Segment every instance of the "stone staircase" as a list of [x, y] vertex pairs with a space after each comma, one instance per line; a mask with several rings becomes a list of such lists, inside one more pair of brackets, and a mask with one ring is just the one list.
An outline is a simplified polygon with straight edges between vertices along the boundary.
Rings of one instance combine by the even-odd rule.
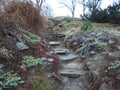
[[72, 51], [68, 49], [64, 46], [62, 41], [62, 37], [61, 36], [61, 41], [59, 37], [58, 36], [59, 39], [56, 38], [58, 37], [55, 38], [52, 36], [50, 36], [54, 38], [50, 39], [52, 40], [48, 39], [49, 40], [49, 44], [57, 54], [59, 59], [60, 65], [61, 66], [58, 71], [58, 73], [61, 77], [62, 84], [59, 86], [59, 90], [88, 90], [88, 87], [89, 85], [87, 77], [85, 75], [86, 72], [83, 70], [84, 64], [83, 62], [80, 62], [81, 60], [77, 54], [76, 54]]

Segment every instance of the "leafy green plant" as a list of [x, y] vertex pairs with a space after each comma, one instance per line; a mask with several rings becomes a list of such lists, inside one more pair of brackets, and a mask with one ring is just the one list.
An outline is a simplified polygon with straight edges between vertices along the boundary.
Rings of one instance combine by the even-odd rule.
[[37, 66], [38, 65], [42, 64], [42, 60], [40, 58], [36, 59], [34, 57], [30, 56], [24, 56], [23, 58], [23, 62], [29, 67]]
[[25, 34], [23, 34], [24, 39], [28, 42], [32, 43], [36, 43], [39, 42], [39, 37], [37, 35], [30, 33], [32, 32], [26, 31], [25, 30]]
[[108, 67], [109, 70], [113, 69], [117, 69], [120, 68], [120, 61], [117, 60], [113, 63], [110, 64], [112, 65]]
[[93, 28], [93, 24], [92, 23], [88, 21], [84, 21], [81, 27], [81, 30], [91, 30]]
[[13, 74], [12, 70], [11, 72], [8, 72], [2, 75], [0, 75], [0, 89], [2, 90], [2, 88], [11, 87], [11, 86], [16, 87], [20, 84], [24, 83], [24, 81], [20, 79], [22, 78], [16, 75], [18, 74], [14, 73], [16, 74]]

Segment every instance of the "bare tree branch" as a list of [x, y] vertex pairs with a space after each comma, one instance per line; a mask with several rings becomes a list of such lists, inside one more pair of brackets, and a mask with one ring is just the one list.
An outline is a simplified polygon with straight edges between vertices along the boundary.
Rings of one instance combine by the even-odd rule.
[[64, 8], [65, 6], [71, 13], [73, 18], [74, 18], [75, 8], [76, 8], [76, 4], [78, 0], [71, 0], [69, 1], [65, 0], [61, 0], [60, 2], [61, 6], [62, 4]]

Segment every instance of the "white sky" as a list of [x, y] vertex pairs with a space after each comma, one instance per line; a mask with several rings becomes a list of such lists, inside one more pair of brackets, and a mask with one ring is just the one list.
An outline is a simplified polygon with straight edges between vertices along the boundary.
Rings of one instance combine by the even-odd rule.
[[[47, 3], [52, 7], [54, 14], [54, 16], [71, 16], [71, 14], [69, 10], [67, 8], [63, 7], [61, 9], [61, 5], [59, 3], [60, 0], [47, 0]], [[103, 0], [101, 6], [103, 8], [105, 8], [109, 5], [113, 3], [113, 1], [116, 1], [114, 0]], [[82, 6], [78, 5], [77, 5], [75, 13], [75, 17], [80, 17], [80, 14], [82, 14]]]

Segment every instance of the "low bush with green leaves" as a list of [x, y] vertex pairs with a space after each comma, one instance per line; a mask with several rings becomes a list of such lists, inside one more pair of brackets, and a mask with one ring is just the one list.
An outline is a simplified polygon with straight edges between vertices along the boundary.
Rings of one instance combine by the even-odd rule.
[[94, 27], [93, 26], [92, 22], [88, 21], [84, 21], [81, 27], [81, 30], [90, 30]]
[[32, 43], [36, 43], [39, 42], [39, 37], [36, 35], [28, 31], [25, 31], [25, 34], [23, 34], [24, 39], [28, 42]]
[[16, 87], [20, 84], [23, 84], [25, 82], [20, 78], [22, 77], [17, 76], [16, 72], [15, 74], [11, 71], [12, 72], [8, 72], [2, 75], [0, 75], [0, 90], [2, 90], [2, 88], [11, 87]]
[[116, 69], [120, 69], [120, 61], [116, 60], [113, 64], [112, 62], [111, 64], [108, 68], [108, 70]]
[[32, 67], [37, 66], [42, 64], [42, 60], [39, 58], [35, 59], [34, 57], [30, 56], [24, 56], [23, 59], [23, 63], [25, 63], [28, 67]]

